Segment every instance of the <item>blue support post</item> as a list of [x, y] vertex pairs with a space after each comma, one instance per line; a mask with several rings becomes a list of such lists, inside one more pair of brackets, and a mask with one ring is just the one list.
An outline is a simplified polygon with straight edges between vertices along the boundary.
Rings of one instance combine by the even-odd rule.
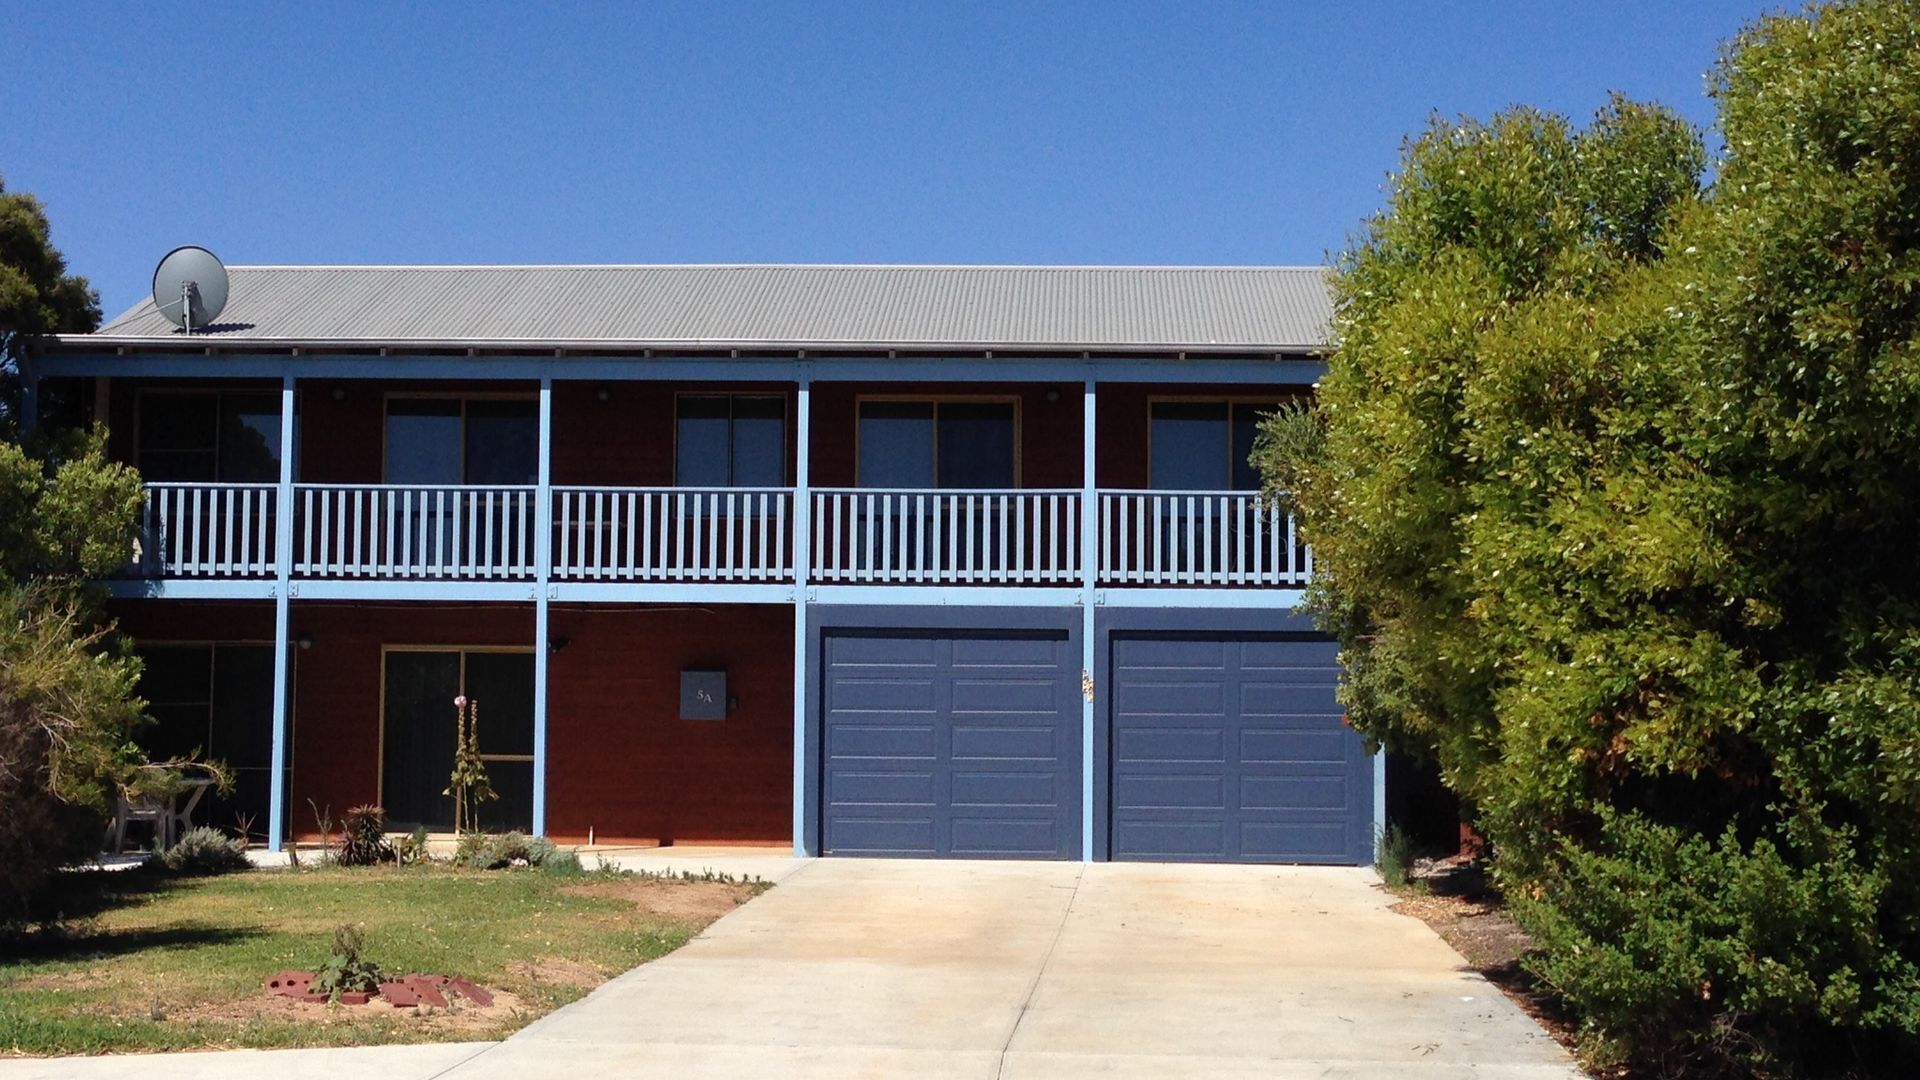
[[808, 572], [810, 560], [811, 511], [810, 476], [810, 402], [811, 372], [803, 362], [797, 374], [795, 474], [792, 551], [794, 564], [793, 703], [793, 808], [792, 829], [793, 849], [796, 856], [807, 856], [806, 831], [809, 809], [806, 797], [809, 765], [806, 743], [808, 713], [807, 626]]
[[538, 464], [535, 500], [535, 615], [532, 829], [536, 836], [546, 836], [548, 698], [550, 579], [551, 575], [552, 505], [551, 449], [552, 445], [552, 378], [544, 375], [540, 381], [538, 405]]
[[295, 379], [290, 375], [282, 377], [279, 452], [279, 475], [276, 495], [275, 542], [275, 615], [271, 753], [270, 764], [269, 851], [280, 852], [286, 836], [286, 775], [290, 681], [290, 601], [294, 519], [293, 477], [295, 452]]
[[1373, 835], [1373, 854], [1377, 863], [1387, 821], [1386, 775], [1386, 762], [1384, 748], [1373, 753], [1371, 762], [1373, 786], [1372, 799]]
[[[1096, 669], [1095, 614], [1098, 574], [1098, 522], [1096, 459], [1096, 383], [1090, 373], [1084, 382], [1083, 409], [1083, 467], [1081, 533], [1081, 581], [1083, 686], [1091, 686]], [[1095, 696], [1105, 688], [1094, 687], [1093, 692], [1083, 694], [1082, 714], [1083, 732], [1082, 761], [1082, 860], [1091, 862], [1094, 857], [1094, 796]]]

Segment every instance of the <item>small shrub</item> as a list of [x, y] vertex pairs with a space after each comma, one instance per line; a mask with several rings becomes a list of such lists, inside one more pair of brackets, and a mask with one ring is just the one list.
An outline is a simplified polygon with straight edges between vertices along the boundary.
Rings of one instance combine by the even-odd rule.
[[556, 848], [551, 854], [534, 864], [546, 872], [558, 876], [581, 876], [588, 873], [574, 852]]
[[428, 830], [423, 825], [415, 829], [413, 833], [393, 844], [394, 859], [398, 865], [413, 865], [427, 861], [429, 857], [428, 838]]
[[385, 838], [385, 813], [383, 808], [371, 805], [362, 805], [347, 810], [342, 823], [342, 839], [337, 856], [338, 864], [344, 866], [366, 866], [395, 861], [395, 851]]
[[203, 826], [188, 830], [171, 848], [155, 854], [150, 861], [170, 872], [195, 875], [211, 875], [248, 869], [251, 865], [246, 855], [246, 843], [242, 840], [228, 836], [219, 830]]
[[528, 837], [516, 830], [501, 834], [470, 832], [460, 836], [452, 861], [457, 866], [479, 869], [498, 869], [518, 865], [538, 867], [554, 865], [561, 860], [569, 860], [578, 868], [578, 860], [571, 852], [563, 850], [545, 837]]
[[1375, 866], [1387, 886], [1401, 889], [1409, 883], [1414, 860], [1412, 840], [1406, 831], [1395, 825], [1389, 824], [1380, 833]]
[[328, 994], [333, 1001], [343, 992], [376, 990], [383, 976], [380, 967], [363, 956], [365, 941], [363, 931], [350, 924], [339, 924], [334, 930], [332, 950], [326, 961], [320, 965], [310, 986], [311, 992]]

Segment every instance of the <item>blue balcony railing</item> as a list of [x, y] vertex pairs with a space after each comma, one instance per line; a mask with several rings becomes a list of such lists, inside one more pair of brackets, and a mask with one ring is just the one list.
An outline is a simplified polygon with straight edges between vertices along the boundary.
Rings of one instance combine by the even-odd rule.
[[292, 575], [311, 579], [372, 578], [403, 580], [531, 580], [535, 575], [534, 530], [537, 489], [531, 486], [355, 485], [300, 484], [295, 486], [296, 534]]
[[1304, 587], [1312, 573], [1311, 551], [1300, 541], [1293, 521], [1273, 499], [1254, 492], [1198, 492], [1102, 490], [1099, 494], [1099, 582], [1105, 585]]
[[141, 515], [141, 536], [125, 576], [141, 578], [257, 578], [274, 576], [276, 488], [270, 484], [148, 483]]
[[722, 489], [561, 487], [555, 489], [553, 578], [565, 581], [616, 581], [780, 582], [794, 579], [791, 528], [793, 491], [785, 488], [726, 488]]
[[[1071, 586], [1083, 584], [1083, 493], [1077, 489], [965, 490], [811, 489], [806, 571], [809, 583], [956, 586]], [[538, 577], [539, 487], [297, 484], [293, 488], [290, 578], [300, 580], [531, 582]], [[781, 584], [796, 582], [796, 508], [793, 488], [563, 487], [550, 489], [550, 577], [556, 582]], [[1312, 574], [1312, 555], [1279, 504], [1256, 493], [1100, 490], [1095, 505], [1094, 581], [1102, 587], [1299, 588]], [[272, 578], [276, 572], [277, 492], [273, 484], [148, 484], [141, 542], [123, 577], [141, 580]]]
[[813, 491], [811, 577], [822, 582], [937, 584], [1068, 584], [1080, 581], [1081, 492], [1077, 490], [911, 490], [821, 489]]

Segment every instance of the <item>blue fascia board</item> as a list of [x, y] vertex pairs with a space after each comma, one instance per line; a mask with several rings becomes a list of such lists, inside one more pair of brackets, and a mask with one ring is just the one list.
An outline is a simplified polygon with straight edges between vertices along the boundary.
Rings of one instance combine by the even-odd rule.
[[853, 605], [894, 608], [905, 607], [931, 608], [952, 607], [1035, 607], [1079, 608], [1082, 597], [1081, 589], [1071, 586], [925, 586], [902, 585], [819, 585], [808, 587], [808, 604], [840, 606]]
[[1323, 360], [1169, 359], [1164, 357], [1030, 360], [951, 357], [757, 359], [511, 356], [414, 356], [130, 353], [54, 352], [38, 359], [39, 375], [195, 378], [272, 378], [390, 380], [485, 380], [771, 382], [797, 382], [804, 363], [815, 382], [984, 382], [1204, 383], [1288, 386], [1310, 386], [1325, 374]]
[[117, 599], [175, 599], [198, 600], [269, 599], [275, 596], [276, 586], [273, 578], [206, 579], [177, 578], [173, 579], [111, 579], [104, 583], [110, 596]]
[[1112, 608], [1239, 609], [1289, 610], [1301, 607], [1305, 590], [1278, 588], [1198, 587], [1145, 588], [1100, 588], [1096, 593], [1096, 606]]
[[787, 604], [794, 600], [794, 586], [782, 583], [700, 583], [678, 582], [657, 583], [575, 582], [554, 582], [549, 587], [550, 600], [557, 603], [689, 603], [712, 604]]
[[295, 579], [290, 586], [290, 597], [295, 600], [366, 601], [516, 602], [531, 603], [536, 599], [537, 585], [533, 582], [362, 580], [341, 579], [307, 580]]

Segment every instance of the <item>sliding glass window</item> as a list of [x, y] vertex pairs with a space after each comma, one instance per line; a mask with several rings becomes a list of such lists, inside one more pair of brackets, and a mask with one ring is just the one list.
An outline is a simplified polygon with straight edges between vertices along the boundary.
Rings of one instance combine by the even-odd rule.
[[679, 396], [677, 406], [675, 484], [684, 487], [783, 487], [787, 481], [786, 398], [778, 396], [742, 395], [690, 395]]

